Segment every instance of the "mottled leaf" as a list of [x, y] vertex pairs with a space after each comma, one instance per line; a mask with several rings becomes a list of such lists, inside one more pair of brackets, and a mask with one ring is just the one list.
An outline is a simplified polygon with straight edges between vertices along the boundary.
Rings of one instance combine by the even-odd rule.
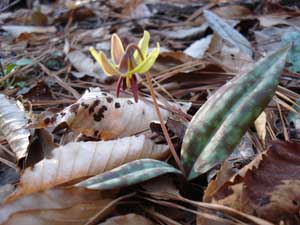
[[0, 102], [1, 106], [0, 111], [0, 128], [1, 132], [7, 140], [12, 150], [16, 155], [17, 159], [25, 157], [27, 153], [27, 149], [29, 144], [29, 139], [30, 133], [28, 129], [26, 128], [27, 124], [27, 120], [23, 111], [18, 107], [14, 101], [10, 101], [4, 94], [0, 94]]
[[135, 184], [157, 177], [167, 173], [172, 173], [181, 174], [181, 172], [170, 165], [164, 162], [156, 160], [150, 159], [141, 159], [130, 162], [112, 170], [96, 176], [92, 177], [75, 185], [78, 186], [85, 187], [89, 189], [104, 190], [118, 188]]
[[24, 171], [16, 190], [8, 199], [14, 199], [24, 195], [39, 191], [45, 190], [64, 183], [77, 180], [98, 174], [110, 170], [123, 164], [137, 159], [146, 158], [162, 159], [168, 155], [168, 145], [157, 145], [152, 141], [143, 135], [136, 137], [127, 137], [111, 141], [89, 142], [72, 142], [64, 146], [60, 146], [52, 151], [52, 158], [43, 160], [36, 164], [33, 168], [29, 168]]
[[241, 171], [222, 186], [214, 193], [212, 201], [221, 204], [232, 207], [245, 213], [254, 215], [272, 222], [278, 225], [281, 221], [285, 224], [299, 224], [300, 218], [299, 214], [300, 200], [300, 150], [300, 144], [296, 143], [282, 142], [277, 141], [273, 143], [267, 151], [258, 155], [253, 162], [242, 169]]
[[21, 224], [26, 225], [53, 225], [70, 224], [74, 225], [84, 224], [92, 217], [108, 205], [112, 201], [115, 196], [111, 193], [102, 193], [98, 191], [84, 189], [82, 188], [56, 189], [56, 188], [44, 192], [40, 192], [25, 196], [15, 201], [4, 204], [0, 208], [0, 223], [7, 225]]
[[215, 14], [207, 10], [203, 10], [204, 16], [210, 27], [215, 32], [222, 38], [228, 42], [232, 45], [238, 48], [243, 52], [251, 56], [252, 54], [251, 45], [247, 39], [237, 31], [228, 24], [221, 18]]
[[240, 141], [242, 137], [254, 121], [268, 104], [275, 92], [281, 72], [285, 64], [286, 57], [288, 52], [288, 48], [283, 48], [270, 55], [257, 63], [251, 71], [241, 76], [236, 77], [227, 83], [214, 93], [198, 111], [193, 118], [188, 127], [184, 138], [181, 152], [183, 164], [187, 170], [190, 179], [194, 178], [200, 174], [204, 173], [219, 163], [231, 154], [235, 147]]

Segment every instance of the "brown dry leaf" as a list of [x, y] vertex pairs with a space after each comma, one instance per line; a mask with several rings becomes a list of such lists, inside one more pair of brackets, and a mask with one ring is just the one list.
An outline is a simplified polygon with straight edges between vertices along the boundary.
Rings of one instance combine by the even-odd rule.
[[13, 152], [15, 153], [18, 160], [26, 156], [29, 143], [29, 139], [30, 133], [28, 129], [26, 128], [27, 124], [27, 120], [24, 112], [18, 107], [14, 101], [10, 101], [4, 94], [0, 94], [0, 102], [1, 106], [0, 111], [0, 129], [3, 134], [7, 140]]
[[80, 188], [60, 189], [55, 188], [44, 192], [40, 192], [29, 195], [10, 203], [5, 204], [0, 207], [0, 223], [7, 225], [19, 224], [26, 225], [44, 225], [49, 224], [53, 225], [70, 224], [75, 225], [83, 224], [86, 222], [98, 212], [105, 208], [112, 201], [115, 196], [114, 193], [105, 192], [105, 193], [97, 191]]
[[213, 202], [225, 205], [241, 211], [245, 213], [254, 215], [272, 222], [279, 224], [281, 220], [286, 224], [300, 224], [300, 218], [299, 214], [300, 204], [300, 156], [300, 144], [296, 143], [282, 142], [277, 141], [273, 143], [267, 151], [257, 156], [255, 160], [250, 164], [242, 169], [240, 173], [233, 177], [230, 181], [225, 183], [213, 196]]
[[[78, 101], [52, 117], [46, 118], [37, 125], [37, 127], [56, 126], [63, 124], [67, 124], [68, 128], [88, 136], [98, 137], [105, 140], [120, 137], [130, 136], [144, 131], [148, 129], [151, 121], [158, 120], [158, 118], [155, 112], [153, 105], [144, 101], [140, 100], [136, 104], [132, 98], [115, 98], [109, 94], [95, 90], [90, 92], [85, 93]], [[161, 109], [161, 113], [164, 120], [166, 120], [170, 114], [167, 110]]]
[[169, 153], [167, 145], [158, 145], [143, 135], [136, 137], [127, 137], [111, 141], [89, 142], [72, 142], [64, 146], [60, 146], [52, 151], [53, 158], [49, 159], [45, 159], [36, 164], [33, 168], [29, 168], [25, 170], [20, 180], [20, 182], [16, 190], [8, 199], [10, 201], [24, 195], [48, 189], [61, 184], [81, 179], [107, 171], [126, 163], [138, 159], [146, 158], [161, 159], [166, 157]]
[[108, 219], [104, 222], [99, 224], [100, 225], [125, 225], [129, 224], [134, 225], [153, 225], [157, 224], [149, 220], [144, 217], [137, 214], [132, 214], [134, 213], [130, 214], [119, 216], [112, 217]]

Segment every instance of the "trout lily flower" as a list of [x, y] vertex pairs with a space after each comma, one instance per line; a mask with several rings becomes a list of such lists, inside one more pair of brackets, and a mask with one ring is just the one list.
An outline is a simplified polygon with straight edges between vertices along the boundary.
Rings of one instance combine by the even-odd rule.
[[108, 60], [106, 56], [102, 51], [98, 52], [93, 48], [89, 48], [92, 55], [100, 65], [102, 69], [107, 76], [118, 76], [119, 78], [117, 84], [116, 93], [117, 97], [119, 96], [121, 85], [123, 90], [131, 87], [134, 98], [137, 103], [138, 98], [138, 94], [137, 75], [142, 75], [148, 71], [149, 71], [152, 66], [156, 60], [159, 54], [159, 43], [157, 43], [157, 47], [152, 50], [151, 53], [148, 53], [150, 36], [149, 32], [145, 31], [144, 32], [143, 38], [139, 41], [138, 45], [134, 44], [129, 44], [125, 51], [121, 40], [117, 34], [113, 34], [111, 40], [111, 55], [112, 61]]

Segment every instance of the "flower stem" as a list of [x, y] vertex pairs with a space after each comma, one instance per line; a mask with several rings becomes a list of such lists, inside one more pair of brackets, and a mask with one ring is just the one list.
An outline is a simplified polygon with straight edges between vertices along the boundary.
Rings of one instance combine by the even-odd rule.
[[152, 78], [150, 73], [148, 71], [146, 74], [146, 78], [148, 83], [150, 92], [152, 97], [155, 110], [159, 119], [162, 130], [169, 147], [173, 157], [178, 167], [184, 175], [186, 175], [183, 167], [178, 156], [174, 147], [173, 143], [172, 143], [166, 127], [160, 112], [158, 104], [157, 105], [156, 95], [155, 95], [152, 83]]

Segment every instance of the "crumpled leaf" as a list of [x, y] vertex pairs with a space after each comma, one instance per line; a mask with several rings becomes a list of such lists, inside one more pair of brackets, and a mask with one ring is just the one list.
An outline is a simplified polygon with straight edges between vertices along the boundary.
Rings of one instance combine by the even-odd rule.
[[[155, 110], [152, 104], [146, 102], [141, 100], [136, 104], [132, 98], [115, 98], [111, 95], [107, 93], [95, 90], [84, 94], [76, 103], [71, 105], [59, 113], [51, 117], [46, 118], [35, 127], [58, 126], [63, 123], [67, 124], [69, 129], [80, 132], [85, 135], [96, 137], [103, 139], [111, 139], [133, 135], [149, 129], [150, 122], [154, 120], [158, 120]], [[170, 114], [167, 110], [161, 109], [161, 113], [164, 120], [166, 120]]]
[[299, 189], [300, 181], [300, 151], [300, 143], [293, 143], [278, 141], [272, 143], [268, 150], [258, 155], [253, 162], [243, 168], [240, 172], [219, 188], [213, 196], [212, 202], [225, 205], [236, 209], [248, 214], [254, 215], [272, 222], [278, 224], [282, 221], [286, 224], [299, 224], [300, 218], [299, 214], [300, 198], [300, 193]]
[[5, 204], [0, 207], [0, 223], [10, 225], [16, 224], [31, 225], [44, 225], [49, 224], [53, 225], [70, 224], [83, 224], [86, 222], [98, 212], [105, 207], [114, 199], [114, 193], [104, 193], [97, 191], [80, 188], [61, 189], [55, 188], [50, 190], [29, 195], [12, 202]]
[[237, 31], [234, 29], [221, 18], [213, 13], [207, 10], [203, 10], [203, 14], [211, 29], [212, 29], [222, 38], [228, 42], [232, 45], [238, 48], [243, 52], [251, 56], [252, 54], [251, 45], [248, 40]]
[[0, 127], [1, 133], [5, 136], [13, 152], [15, 153], [18, 160], [26, 156], [27, 152], [27, 149], [29, 145], [29, 141], [30, 131], [26, 128], [27, 124], [27, 120], [24, 112], [17, 106], [15, 102], [11, 101], [4, 95], [0, 93], [0, 102], [1, 106], [0, 111]]
[[154, 225], [156, 224], [142, 216], [137, 214], [131, 213], [132, 214], [128, 214], [120, 216], [115, 216], [108, 219], [104, 222], [102, 223], [97, 224], [99, 225], [126, 225], [130, 224], [139, 225]]
[[88, 142], [71, 142], [64, 146], [60, 146], [52, 151], [52, 158], [43, 160], [38, 163], [32, 168], [26, 169], [21, 177], [20, 182], [16, 190], [8, 199], [11, 200], [15, 199], [23, 195], [45, 190], [64, 183], [73, 181], [105, 172], [110, 170], [123, 164], [137, 159], [146, 158], [162, 159], [166, 157], [169, 153], [167, 145], [158, 145], [143, 135], [138, 137], [132, 136], [110, 141]]
[[182, 174], [181, 172], [172, 166], [164, 162], [158, 160], [148, 159], [140, 159], [128, 163], [121, 166], [110, 171], [95, 176], [76, 184], [76, 186], [83, 187], [90, 189], [101, 190], [106, 190], [128, 186], [146, 181], [147, 180], [160, 176], [167, 173], [171, 173]]
[[227, 83], [214, 93], [198, 111], [194, 116], [187, 129], [184, 137], [181, 151], [182, 161], [189, 175], [189, 179], [196, 178], [199, 174], [203, 174], [229, 156], [241, 139], [244, 134], [254, 121], [268, 104], [275, 92], [279, 81], [278, 81], [285, 63], [286, 58], [289, 48], [286, 47], [279, 50], [260, 61], [256, 63], [252, 71], [241, 76], [237, 76]]

